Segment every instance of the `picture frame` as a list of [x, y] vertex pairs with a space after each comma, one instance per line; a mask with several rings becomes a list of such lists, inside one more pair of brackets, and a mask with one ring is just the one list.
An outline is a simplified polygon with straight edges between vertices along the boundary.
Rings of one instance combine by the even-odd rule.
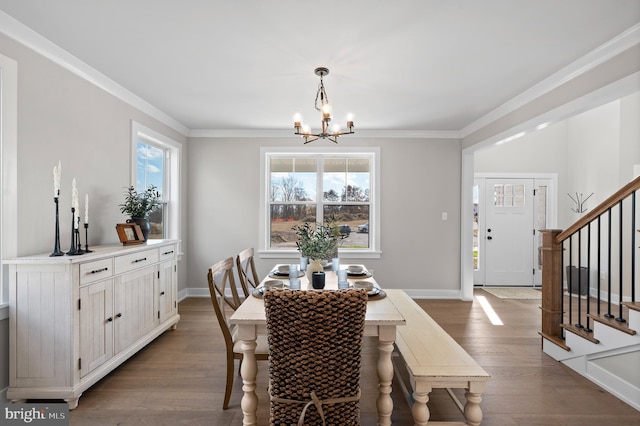
[[116, 225], [118, 236], [123, 245], [129, 245], [142, 244], [145, 242], [143, 234], [140, 226], [134, 223], [121, 223]]

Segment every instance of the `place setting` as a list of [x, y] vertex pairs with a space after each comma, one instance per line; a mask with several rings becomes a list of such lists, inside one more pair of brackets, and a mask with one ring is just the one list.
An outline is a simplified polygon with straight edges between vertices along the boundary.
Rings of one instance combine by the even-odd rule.
[[281, 264], [283, 265], [278, 265], [267, 275], [271, 278], [276, 278], [280, 277], [284, 278], [288, 278], [291, 276], [291, 272], [295, 269], [295, 274], [297, 278], [302, 278], [305, 274], [305, 272], [299, 269], [298, 265], [294, 264], [288, 265], [290, 264]]
[[348, 278], [370, 278], [374, 275], [363, 265], [353, 264], [352, 265], [348, 265], [346, 270]]

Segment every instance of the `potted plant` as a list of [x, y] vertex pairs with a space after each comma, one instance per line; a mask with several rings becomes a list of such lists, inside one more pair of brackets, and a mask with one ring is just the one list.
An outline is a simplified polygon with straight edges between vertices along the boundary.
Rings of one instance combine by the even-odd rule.
[[292, 228], [296, 233], [297, 237], [296, 244], [301, 256], [308, 259], [310, 263], [307, 272], [311, 282], [311, 276], [314, 272], [323, 270], [322, 261], [329, 260], [337, 255], [338, 241], [340, 238], [340, 232], [338, 228], [332, 227], [332, 220], [326, 220], [324, 224], [317, 222], [313, 225], [306, 221], [303, 225], [296, 225]]
[[156, 186], [151, 185], [144, 191], [139, 194], [133, 186], [128, 187], [125, 196], [125, 202], [119, 205], [121, 212], [130, 216], [130, 219], [127, 219], [127, 223], [135, 223], [139, 225], [143, 233], [144, 239], [146, 241], [151, 228], [148, 216], [151, 212], [155, 210], [159, 204], [159, 199], [160, 195]]

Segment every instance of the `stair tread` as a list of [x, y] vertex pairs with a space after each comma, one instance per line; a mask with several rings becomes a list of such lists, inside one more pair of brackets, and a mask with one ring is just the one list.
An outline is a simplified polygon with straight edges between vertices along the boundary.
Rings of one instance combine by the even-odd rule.
[[561, 324], [560, 326], [564, 329], [577, 335], [595, 344], [599, 344], [601, 342], [593, 336], [593, 331], [588, 332], [584, 328], [578, 327], [572, 324]]
[[622, 305], [625, 306], [630, 309], [636, 311], [640, 311], [640, 302], [622, 302]]
[[628, 322], [620, 322], [613, 318], [608, 318], [603, 315], [593, 314], [591, 313], [587, 315], [595, 321], [602, 323], [630, 335], [635, 335], [636, 331], [628, 327]]
[[571, 349], [570, 347], [566, 345], [565, 340], [564, 340], [557, 336], [553, 336], [546, 333], [540, 332], [538, 332], [539, 335], [558, 346], [567, 351], [570, 351]]

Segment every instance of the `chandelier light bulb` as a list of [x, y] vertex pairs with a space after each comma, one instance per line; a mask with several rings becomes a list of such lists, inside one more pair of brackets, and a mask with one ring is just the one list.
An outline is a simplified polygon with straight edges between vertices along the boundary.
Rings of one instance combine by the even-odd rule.
[[332, 109], [331, 105], [327, 102], [324, 102], [321, 108], [323, 119], [328, 120], [326, 119], [330, 120], [332, 115]]
[[299, 123], [302, 123], [302, 115], [299, 113], [295, 113], [293, 117], [294, 123], [294, 127], [300, 127], [301, 124]]
[[302, 127], [302, 133], [307, 135], [311, 133], [310, 130], [310, 126], [307, 124], [303, 124]]
[[340, 125], [336, 123], [332, 126], [333, 135], [334, 134], [339, 134], [340, 132]]

